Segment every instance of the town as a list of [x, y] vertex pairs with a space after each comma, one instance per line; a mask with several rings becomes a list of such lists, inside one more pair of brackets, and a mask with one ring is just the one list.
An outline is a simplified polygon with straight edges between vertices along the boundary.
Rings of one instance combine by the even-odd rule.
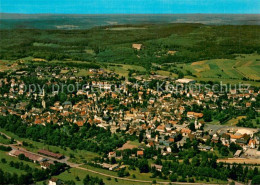
[[[193, 79], [164, 76], [153, 72], [148, 75], [143, 75], [130, 70], [128, 77], [121, 76], [115, 72], [111, 72], [94, 64], [69, 66], [60, 65], [46, 66], [45, 62], [38, 59], [29, 62], [17, 61], [12, 64], [15, 70], [0, 73], [0, 127], [5, 130], [14, 133], [21, 138], [25, 138], [63, 148], [67, 147], [73, 150], [84, 150], [100, 154], [92, 159], [74, 162], [68, 161], [73, 155], [67, 156], [62, 153], [57, 153], [46, 148], [41, 148], [36, 152], [30, 148], [26, 142], [12, 144], [8, 154], [13, 157], [17, 157], [39, 163], [42, 169], [50, 169], [58, 164], [65, 164], [59, 167], [64, 171], [70, 167], [79, 167], [82, 163], [95, 169], [102, 169], [115, 172], [118, 177], [134, 179], [138, 179], [136, 174], [131, 172], [138, 168], [141, 173], [152, 173], [151, 179], [159, 179], [170, 182], [200, 182], [223, 183], [229, 179], [246, 183], [259, 173], [257, 168], [260, 164], [260, 135], [259, 131], [260, 117], [260, 87], [248, 86], [228, 88], [212, 82], [198, 82]], [[83, 68], [87, 71], [87, 75], [82, 75], [78, 72]], [[133, 49], [140, 49], [141, 45], [133, 44]], [[194, 166], [189, 170], [183, 168], [190, 165]], [[57, 179], [52, 179], [49, 183], [56, 183]], [[246, 170], [241, 166], [247, 164]]]

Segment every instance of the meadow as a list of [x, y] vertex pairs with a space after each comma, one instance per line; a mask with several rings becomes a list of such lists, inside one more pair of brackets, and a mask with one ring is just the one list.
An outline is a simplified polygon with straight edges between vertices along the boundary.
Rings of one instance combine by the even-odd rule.
[[[26, 165], [28, 165], [33, 168], [40, 168], [40, 166], [32, 162], [22, 161], [15, 157], [12, 157], [8, 155], [8, 152], [6, 152], [0, 151], [0, 160], [1, 158], [0, 165], [0, 169], [1, 169], [6, 172], [17, 173], [18, 175], [23, 174], [27, 173], [26, 172], [22, 170], [18, 169], [14, 167], [12, 167], [8, 164], [12, 161], [15, 162], [22, 162]], [[6, 163], [3, 163], [2, 160], [5, 159], [6, 161]]]
[[0, 131], [15, 139], [16, 140], [27, 143], [25, 144], [27, 145], [22, 147], [26, 148], [29, 151], [37, 153], [39, 149], [46, 149], [51, 151], [55, 153], [60, 153], [66, 156], [70, 157], [69, 161], [75, 163], [84, 163], [85, 161], [89, 161], [94, 158], [96, 157], [100, 157], [100, 155], [99, 154], [83, 150], [72, 150], [68, 148], [63, 148], [56, 146], [46, 144], [46, 143], [34, 141], [26, 138], [21, 138], [18, 136], [14, 134], [3, 129], [0, 129]]
[[256, 86], [259, 86], [260, 74], [260, 55], [255, 53], [251, 54], [238, 55], [233, 59], [217, 59], [205, 60], [189, 63], [170, 64], [166, 64], [162, 67], [170, 71], [180, 71], [187, 77], [195, 79], [198, 81], [214, 81], [226, 83], [237, 84], [240, 82], [245, 84], [249, 83]]

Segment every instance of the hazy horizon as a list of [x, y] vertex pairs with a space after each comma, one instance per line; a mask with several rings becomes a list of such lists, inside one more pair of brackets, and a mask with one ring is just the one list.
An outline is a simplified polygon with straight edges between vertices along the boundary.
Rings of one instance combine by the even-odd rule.
[[71, 0], [38, 0], [37, 2], [33, 0], [26, 0], [20, 1], [16, 0], [2, 1], [0, 7], [0, 12], [7, 13], [45, 13], [80, 14], [125, 14], [150, 14], [189, 13], [221, 13], [252, 14], [256, 14], [260, 12], [260, 4], [259, 0], [228, 0], [230, 1], [222, 0], [152, 0], [154, 1], [146, 0], [111, 0], [110, 2], [103, 0], [89, 1], [91, 0], [79, 0], [75, 1]]

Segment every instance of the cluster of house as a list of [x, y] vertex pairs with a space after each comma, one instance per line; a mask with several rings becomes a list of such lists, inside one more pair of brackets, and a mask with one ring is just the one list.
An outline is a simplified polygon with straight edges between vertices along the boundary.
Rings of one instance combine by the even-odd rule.
[[[205, 125], [203, 112], [195, 112], [190, 109], [193, 105], [198, 105], [211, 110], [220, 109], [224, 110], [230, 106], [238, 110], [250, 108], [252, 104], [260, 93], [253, 88], [242, 91], [232, 90], [226, 93], [218, 93], [211, 91], [192, 91], [188, 89], [183, 89], [178, 92], [180, 96], [173, 96], [173, 91], [159, 91], [155, 88], [148, 87], [145, 85], [153, 80], [164, 80], [166, 85], [173, 82], [167, 77], [156, 75], [152, 75], [147, 79], [139, 78], [138, 84], [126, 81], [124, 86], [118, 86], [118, 91], [113, 91], [110, 84], [122, 82], [116, 74], [108, 73], [101, 69], [89, 69], [89, 77], [86, 79], [78, 76], [74, 78], [75, 83], [83, 81], [90, 85], [106, 89], [100, 92], [91, 91], [90, 88], [80, 89], [73, 96], [82, 96], [85, 98], [73, 103], [69, 99], [63, 102], [57, 101], [47, 107], [45, 97], [53, 96], [53, 94], [44, 91], [40, 94], [32, 94], [28, 91], [25, 95], [22, 88], [27, 84], [18, 78], [22, 75], [33, 75], [19, 70], [15, 75], [10, 78], [0, 79], [0, 87], [5, 86], [9, 87], [8, 91], [1, 94], [0, 97], [3, 101], [0, 105], [0, 115], [13, 114], [20, 116], [26, 122], [32, 124], [40, 124], [45, 125], [52, 122], [52, 123], [61, 125], [65, 123], [77, 124], [80, 127], [86, 123], [95, 124], [99, 127], [110, 129], [111, 133], [121, 131], [139, 136], [143, 132], [147, 141], [147, 147], [154, 146], [161, 149], [164, 156], [171, 152], [170, 144], [175, 141], [178, 147], [182, 147], [186, 142], [187, 138], [191, 139], [200, 139], [204, 141], [211, 139], [215, 142], [219, 142], [219, 138], [224, 145], [227, 145], [234, 141], [239, 144], [247, 144], [256, 147], [257, 143], [253, 137], [247, 134], [238, 135], [228, 132], [221, 135], [217, 133], [211, 136], [204, 134], [203, 126]], [[50, 76], [54, 77], [58, 80], [71, 78], [79, 70], [72, 68], [65, 68], [57, 67], [52, 69], [50, 68], [37, 67], [34, 72], [38, 78], [46, 78]], [[42, 108], [37, 108], [33, 107], [29, 110], [26, 109], [31, 97], [42, 100]], [[28, 98], [15, 104], [9, 103], [7, 99], [17, 98], [24, 95]], [[196, 82], [191, 79], [178, 79], [173, 83], [184, 84], [193, 84]], [[210, 146], [200, 146], [200, 150], [211, 150]], [[195, 127], [195, 131], [189, 128], [190, 122], [194, 122]], [[216, 101], [225, 96], [228, 98], [222, 98], [221, 103], [217, 105]], [[176, 141], [176, 137], [181, 134], [183, 139]], [[138, 49], [139, 45], [134, 46]], [[152, 136], [155, 131], [157, 134]], [[254, 109], [259, 112], [257, 108]]]
[[258, 134], [259, 130], [259, 129], [248, 128], [236, 127], [224, 127], [226, 128], [221, 128], [216, 131], [216, 130], [211, 129], [207, 129], [207, 130], [212, 136], [212, 142], [218, 143], [219, 142], [223, 144], [224, 145], [229, 147], [231, 143], [234, 143], [240, 146], [243, 149], [236, 152], [235, 151], [234, 157], [239, 157], [243, 154], [244, 157], [259, 158], [260, 158], [260, 151], [259, 153], [258, 148], [260, 145], [260, 138]]
[[[136, 146], [137, 150], [136, 154], [132, 154], [131, 158], [137, 158], [144, 157], [145, 147], [156, 147], [156, 149], [161, 149], [161, 155], [167, 155], [172, 153], [172, 147], [171, 143], [175, 142], [176, 134], [182, 134], [182, 139], [176, 142], [177, 147], [183, 146], [188, 138], [192, 140], [193, 138], [199, 141], [198, 149], [202, 151], [213, 151], [214, 149], [209, 145], [205, 145], [206, 141], [217, 143], [221, 143], [226, 146], [229, 147], [232, 142], [240, 146], [241, 146], [242, 150], [238, 150], [234, 153], [234, 157], [260, 158], [260, 151], [257, 149], [260, 145], [260, 137], [256, 134], [260, 131], [257, 129], [238, 127], [226, 127], [220, 126], [212, 129], [212, 127], [204, 127], [204, 129], [200, 130], [201, 126], [197, 121], [195, 124], [196, 131], [192, 131], [183, 125], [176, 125], [176, 129], [167, 131], [166, 127], [159, 126], [155, 129], [159, 135], [156, 135], [154, 139], [151, 136], [151, 130], [146, 131], [145, 136], [147, 143], [144, 147], [144, 145]], [[102, 163], [100, 167], [106, 168], [110, 170], [116, 170], [120, 168], [119, 164], [112, 164]], [[108, 152], [108, 159], [113, 157], [119, 160], [122, 159], [122, 156], [116, 156], [116, 151]], [[158, 172], [162, 170], [162, 165], [151, 164], [151, 168], [155, 168]], [[128, 149], [125, 146], [124, 149]]]

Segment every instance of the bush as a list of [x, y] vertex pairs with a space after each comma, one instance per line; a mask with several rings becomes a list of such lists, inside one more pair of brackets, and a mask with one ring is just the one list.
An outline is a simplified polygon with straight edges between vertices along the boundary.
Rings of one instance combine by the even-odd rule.
[[12, 149], [12, 148], [8, 146], [8, 147], [0, 145], [0, 150], [3, 151], [11, 151]]
[[6, 159], [4, 157], [3, 159], [2, 157], [1, 162], [5, 164], [6, 163], [7, 163]]
[[169, 178], [170, 178], [171, 182], [176, 182], [178, 178], [177, 174], [171, 174]]
[[260, 175], [255, 175], [257, 176], [253, 177], [251, 184], [254, 185], [259, 185], [260, 183]]

